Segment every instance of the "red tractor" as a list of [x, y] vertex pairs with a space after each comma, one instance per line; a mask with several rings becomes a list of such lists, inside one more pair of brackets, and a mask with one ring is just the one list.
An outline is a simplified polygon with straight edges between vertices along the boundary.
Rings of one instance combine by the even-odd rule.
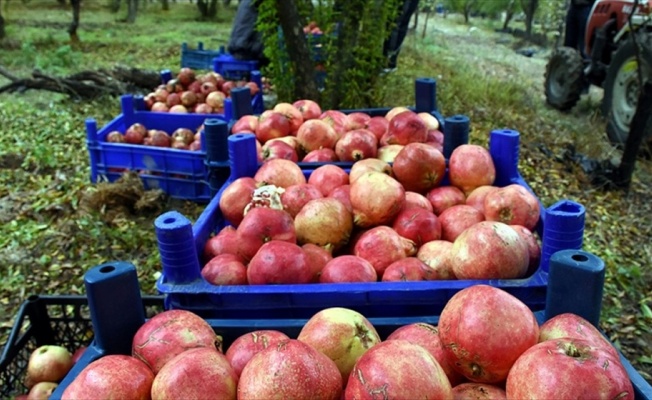
[[[601, 110], [607, 121], [607, 133], [611, 142], [617, 145], [624, 144], [628, 136], [631, 122], [636, 109], [640, 89], [642, 85], [641, 78], [645, 82], [652, 77], [652, 0], [597, 0], [592, 7], [587, 24], [585, 39], [585, 52], [586, 56], [582, 56], [579, 50], [567, 47], [560, 47], [554, 51], [546, 67], [545, 76], [545, 93], [548, 104], [562, 111], [569, 110], [575, 106], [583, 92], [592, 84], [604, 89]], [[652, 128], [646, 135], [646, 141], [652, 137]]]

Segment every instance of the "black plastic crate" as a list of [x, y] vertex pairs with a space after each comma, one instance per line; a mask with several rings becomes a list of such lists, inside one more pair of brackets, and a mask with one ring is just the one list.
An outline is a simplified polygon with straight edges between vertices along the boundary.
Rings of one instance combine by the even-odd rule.
[[[88, 300], [85, 296], [41, 296], [35, 295], [30, 297], [21, 305], [8, 339], [3, 346], [0, 358], [0, 400], [28, 393], [24, 383], [27, 366], [31, 353], [37, 348], [43, 345], [59, 345], [65, 347], [72, 353], [81, 346], [89, 346], [93, 339], [93, 328]], [[146, 308], [146, 315], [152, 315], [163, 310], [163, 302], [162, 297], [155, 296], [143, 297], [143, 304]]]

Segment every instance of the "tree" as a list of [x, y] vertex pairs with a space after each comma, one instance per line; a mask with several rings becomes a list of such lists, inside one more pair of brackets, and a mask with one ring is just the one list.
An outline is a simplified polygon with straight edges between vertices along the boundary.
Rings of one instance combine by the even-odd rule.
[[[5, 22], [1, 12], [1, 9], [0, 11], [0, 40], [4, 38], [6, 36], [5, 27]], [[1, 2], [1, 0], [0, 0], [0, 4]]]
[[480, 3], [480, 10], [493, 18], [502, 18], [503, 22], [502, 30], [506, 31], [514, 15], [518, 10], [521, 4], [516, 0], [493, 0]]
[[532, 33], [532, 28], [535, 14], [538, 8], [539, 0], [520, 0], [522, 8], [525, 14], [525, 21], [526, 33], [527, 37], [531, 37]]
[[78, 39], [77, 30], [79, 25], [80, 15], [81, 0], [71, 0], [71, 6], [73, 10], [73, 19], [69, 27], [68, 31], [71, 41], [75, 43], [79, 42], [79, 37]]
[[218, 4], [217, 0], [197, 0], [197, 6], [201, 14], [202, 18], [214, 18], [217, 14], [217, 10]]
[[169, 9], [169, 0], [161, 0], [162, 5], [162, 9], [165, 11], [168, 11]]
[[446, 0], [444, 4], [451, 11], [463, 14], [465, 23], [468, 24], [472, 13], [480, 10], [480, 2], [477, 0]]

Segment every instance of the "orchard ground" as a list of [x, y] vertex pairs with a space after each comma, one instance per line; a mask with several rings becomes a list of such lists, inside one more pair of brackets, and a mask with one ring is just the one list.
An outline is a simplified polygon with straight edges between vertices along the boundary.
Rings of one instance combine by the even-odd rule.
[[[546, 108], [543, 92], [543, 72], [550, 50], [528, 45], [507, 34], [496, 33], [489, 21], [472, 19], [471, 25], [464, 25], [456, 15], [431, 17], [424, 37], [422, 15], [417, 32], [407, 37], [397, 71], [386, 76], [378, 107], [412, 104], [414, 77], [437, 77], [438, 105], [444, 115], [465, 114], [472, 120], [471, 143], [486, 145], [491, 129], [512, 128], [521, 132], [520, 171], [546, 207], [563, 198], [581, 202], [587, 209], [584, 248], [602, 258], [607, 266], [601, 326], [647, 379], [652, 381], [652, 246], [648, 245], [652, 232], [652, 162], [640, 157], [629, 193], [593, 186], [581, 163], [586, 160], [620, 159], [620, 151], [608, 143], [599, 107], [602, 92], [594, 87], [569, 114]], [[97, 196], [98, 187], [90, 184], [84, 120], [92, 116], [102, 126], [120, 112], [117, 98], [80, 102], [50, 92], [28, 91], [24, 93], [0, 94], [1, 137], [0, 158], [0, 311], [0, 343], [4, 343], [20, 303], [33, 293], [83, 294], [83, 270], [109, 260], [129, 260], [137, 266], [143, 293], [155, 294], [154, 283], [160, 269], [152, 220], [166, 210], [177, 209], [192, 220], [200, 214], [202, 205], [165, 199], [154, 201], [137, 213], [130, 207], [122, 207]], [[79, 45], [70, 46], [66, 29], [71, 13], [52, 2], [2, 3], [9, 38], [0, 43], [0, 65], [18, 76], [28, 76], [35, 68], [57, 76], [119, 64], [153, 70], [179, 68], [181, 43], [203, 41], [206, 48], [215, 49], [227, 43], [235, 7], [221, 10], [217, 21], [197, 21], [198, 12], [193, 4], [171, 3], [171, 12], [162, 12], [159, 5], [147, 3], [132, 26], [117, 21], [124, 18], [90, 2], [82, 8]], [[531, 58], [514, 51], [522, 48], [536, 50]], [[0, 76], [0, 86], [9, 82]]]

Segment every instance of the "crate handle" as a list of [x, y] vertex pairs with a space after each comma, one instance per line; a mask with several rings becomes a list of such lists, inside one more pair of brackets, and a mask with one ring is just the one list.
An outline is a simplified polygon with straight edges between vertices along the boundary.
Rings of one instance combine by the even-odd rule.
[[470, 120], [468, 116], [462, 115], [456, 115], [445, 118], [444, 131], [444, 157], [448, 160], [453, 151], [459, 146], [463, 144], [467, 144], [469, 140], [469, 134]]

